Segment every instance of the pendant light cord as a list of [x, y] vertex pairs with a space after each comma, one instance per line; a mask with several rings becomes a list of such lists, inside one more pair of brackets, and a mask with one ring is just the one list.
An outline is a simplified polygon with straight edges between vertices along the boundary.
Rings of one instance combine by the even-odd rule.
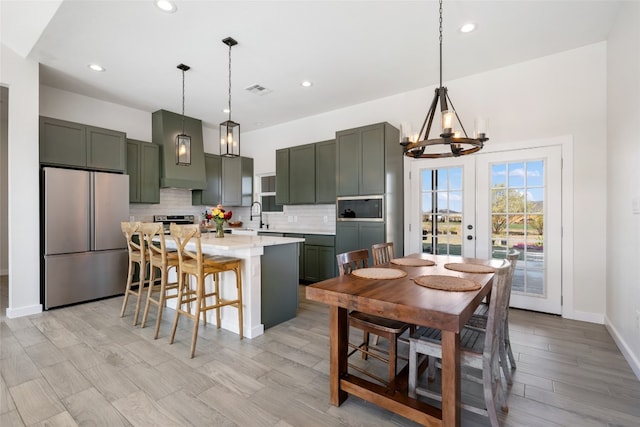
[[232, 47], [230, 43], [229, 48], [229, 64], [228, 68], [229, 74], [228, 81], [229, 79], [228, 92], [228, 104], [229, 116], [228, 120], [231, 121], [231, 51]]
[[439, 43], [440, 71], [440, 87], [442, 87], [442, 45], [443, 35], [442, 37], [443, 29], [442, 24], [443, 20], [442, 15], [443, 11], [442, 4], [442, 0], [440, 0], [439, 3]]
[[186, 70], [182, 69], [182, 133], [184, 136], [184, 127], [185, 107], [185, 71]]

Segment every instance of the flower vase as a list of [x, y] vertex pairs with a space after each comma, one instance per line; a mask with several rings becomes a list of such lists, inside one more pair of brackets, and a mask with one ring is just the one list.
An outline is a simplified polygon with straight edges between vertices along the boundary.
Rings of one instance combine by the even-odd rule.
[[223, 223], [221, 222], [216, 222], [215, 228], [216, 228], [215, 238], [222, 238], [226, 237], [224, 235]]

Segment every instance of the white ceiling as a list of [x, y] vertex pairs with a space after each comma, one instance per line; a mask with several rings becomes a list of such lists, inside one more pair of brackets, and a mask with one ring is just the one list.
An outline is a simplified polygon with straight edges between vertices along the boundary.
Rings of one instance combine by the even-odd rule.
[[[227, 117], [222, 111], [228, 100], [228, 47], [220, 41], [230, 35], [240, 43], [232, 49], [232, 119], [241, 123], [244, 132], [435, 84], [438, 80], [438, 3], [434, 1], [176, 1], [178, 12], [169, 15], [157, 9], [152, 0], [117, 1], [64, 0], [57, 10], [28, 55], [42, 64], [40, 76], [42, 84], [151, 112], [161, 109], [181, 112], [182, 72], [175, 67], [182, 62], [192, 67], [186, 74], [186, 114], [203, 120], [207, 126], [215, 127]], [[443, 83], [465, 76], [606, 40], [618, 8], [618, 1], [571, 0], [567, 1], [462, 1], [444, 0]], [[12, 8], [4, 7], [3, 22], [12, 21], [15, 27], [25, 29], [29, 17], [25, 13], [7, 16]], [[258, 96], [243, 90], [254, 83], [271, 90], [269, 94]], [[468, 21], [476, 22], [478, 30], [469, 34], [459, 33], [458, 27]], [[90, 71], [87, 66], [91, 61], [103, 65], [108, 71], [100, 73]], [[300, 82], [306, 79], [313, 81], [312, 88], [301, 88]], [[3, 40], [13, 40], [3, 30]], [[1, 0], [5, 7], [14, 0]]]

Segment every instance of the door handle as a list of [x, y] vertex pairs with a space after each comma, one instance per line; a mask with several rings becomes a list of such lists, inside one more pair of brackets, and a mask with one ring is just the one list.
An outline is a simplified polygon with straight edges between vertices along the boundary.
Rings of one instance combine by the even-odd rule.
[[471, 235], [467, 235], [467, 240], [473, 240], [473, 236]]

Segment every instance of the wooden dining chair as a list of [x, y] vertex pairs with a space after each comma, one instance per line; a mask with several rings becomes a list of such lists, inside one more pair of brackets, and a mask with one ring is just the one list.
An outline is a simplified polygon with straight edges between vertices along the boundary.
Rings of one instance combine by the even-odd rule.
[[386, 242], [372, 245], [372, 249], [373, 265], [387, 264], [391, 262], [391, 260], [395, 258], [394, 250], [394, 246], [393, 242]]
[[[148, 262], [144, 238], [141, 229], [141, 222], [121, 222], [121, 229], [125, 237], [128, 251], [128, 272], [124, 298], [121, 310], [120, 317], [124, 316], [130, 295], [136, 297], [136, 303], [133, 320], [133, 326], [137, 324], [139, 315], [143, 291], [148, 282], [146, 274]], [[134, 281], [136, 266], [138, 271], [138, 279]]]
[[[506, 258], [510, 263], [510, 267], [507, 275], [507, 279], [505, 302], [506, 305], [503, 314], [503, 324], [501, 330], [500, 353], [500, 364], [508, 385], [513, 385], [511, 371], [516, 369], [515, 359], [510, 345], [509, 328], [509, 308], [513, 277], [520, 252], [512, 248], [508, 253]], [[482, 303], [476, 310], [465, 326], [477, 329], [481, 331], [486, 330], [488, 318], [488, 304]]]
[[[347, 358], [359, 351], [362, 355], [362, 359], [366, 360], [369, 356], [388, 364], [388, 379], [383, 379], [373, 373], [353, 364], [349, 363], [348, 366], [388, 386], [392, 392], [395, 388], [395, 381], [397, 362], [397, 338], [409, 328], [409, 324], [394, 320], [357, 311], [351, 311], [348, 317], [350, 326], [363, 331], [363, 341], [359, 346], [349, 342], [349, 346], [352, 350], [348, 353]], [[351, 274], [355, 269], [368, 267], [369, 253], [367, 249], [363, 249], [339, 254], [336, 257], [340, 275]], [[369, 345], [370, 333], [387, 339], [389, 343], [389, 351], [385, 352]]]
[[[176, 298], [177, 294], [178, 282], [169, 282], [169, 272], [173, 269], [177, 275], [179, 260], [177, 252], [167, 250], [164, 232], [164, 227], [162, 223], [142, 223], [141, 228], [148, 249], [149, 277], [149, 283], [145, 307], [141, 323], [141, 328], [145, 327], [151, 304], [152, 303], [158, 307], [155, 329], [154, 340], [158, 337], [160, 325], [165, 304], [168, 299]], [[155, 275], [159, 272], [159, 280]]]
[[[488, 416], [493, 427], [499, 427], [496, 406], [499, 406], [504, 413], [508, 411], [506, 399], [506, 388], [503, 383], [500, 368], [500, 345], [503, 314], [507, 292], [507, 282], [510, 264], [507, 259], [494, 273], [492, 288], [492, 296], [489, 303], [487, 327], [485, 331], [465, 328], [460, 332], [460, 361], [461, 365], [481, 370], [482, 376], [478, 381], [482, 384], [485, 404], [485, 408], [481, 408], [462, 402], [461, 407], [466, 410]], [[418, 395], [441, 401], [441, 395], [427, 388], [418, 386], [417, 381], [419, 365], [425, 360], [418, 355], [424, 355], [430, 358], [429, 363], [430, 372], [433, 365], [431, 358], [442, 359], [441, 331], [433, 328], [424, 328], [419, 330], [410, 337], [408, 395], [415, 399]]]

